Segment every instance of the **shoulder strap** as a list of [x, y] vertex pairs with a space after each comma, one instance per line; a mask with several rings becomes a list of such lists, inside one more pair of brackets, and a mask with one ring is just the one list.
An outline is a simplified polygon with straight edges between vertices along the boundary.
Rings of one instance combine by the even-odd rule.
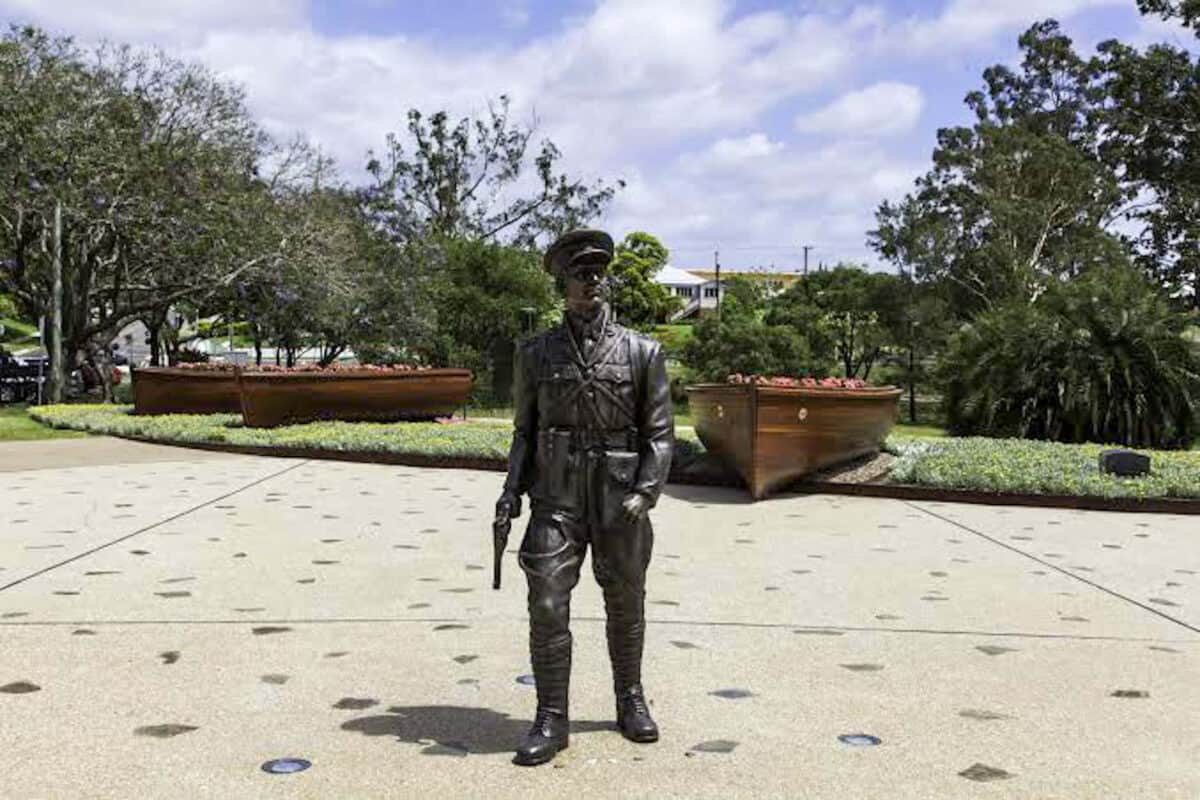
[[647, 365], [643, 356], [643, 346], [636, 339], [631, 337], [630, 346], [632, 350], [636, 344], [636, 352], [631, 359], [634, 363], [633, 377], [634, 389], [634, 395], [639, 408], [645, 401], [643, 394], [643, 387]]

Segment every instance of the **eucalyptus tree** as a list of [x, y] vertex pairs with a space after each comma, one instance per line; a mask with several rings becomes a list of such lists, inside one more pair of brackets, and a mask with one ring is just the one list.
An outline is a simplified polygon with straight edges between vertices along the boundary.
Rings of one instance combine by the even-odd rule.
[[1053, 20], [1036, 24], [1019, 38], [1024, 57], [1018, 70], [1000, 64], [984, 71], [985, 88], [970, 93], [965, 101], [976, 117], [974, 125], [939, 130], [932, 169], [918, 180], [914, 190], [898, 203], [884, 202], [876, 213], [878, 228], [869, 234], [870, 244], [885, 258], [913, 271], [918, 280], [934, 280], [946, 286], [953, 309], [964, 318], [1012, 299], [1034, 301], [1052, 285], [1124, 255], [1125, 247], [1116, 226], [1131, 199], [1131, 189], [1100, 156], [1103, 141], [1101, 123], [1093, 112], [1101, 97], [1095, 62], [1081, 58]]
[[1152, 14], [1168, 20], [1177, 19], [1184, 25], [1195, 29], [1198, 36], [1200, 36], [1200, 0], [1137, 0], [1138, 8], [1145, 14]]
[[1200, 309], [1200, 60], [1185, 49], [1165, 44], [1153, 45], [1141, 51], [1113, 39], [1100, 44], [1097, 62], [1104, 103], [1094, 112], [1104, 126], [1106, 140], [1101, 153], [1106, 161], [1121, 174], [1135, 200], [1125, 211], [1125, 219], [1134, 226], [1130, 238], [1139, 264], [1152, 279], [1177, 296], [1190, 295], [1192, 307]]
[[370, 153], [367, 169], [375, 180], [368, 193], [369, 203], [377, 219], [399, 242], [427, 234], [444, 239], [458, 238], [528, 246], [584, 224], [598, 216], [614, 196], [615, 188], [558, 171], [562, 154], [550, 139], [542, 140], [533, 153], [534, 125], [524, 126], [511, 121], [508, 97], [502, 95], [481, 118], [464, 117], [453, 124], [447, 111], [438, 111], [427, 117], [418, 109], [408, 110], [406, 136], [388, 133], [382, 154]]

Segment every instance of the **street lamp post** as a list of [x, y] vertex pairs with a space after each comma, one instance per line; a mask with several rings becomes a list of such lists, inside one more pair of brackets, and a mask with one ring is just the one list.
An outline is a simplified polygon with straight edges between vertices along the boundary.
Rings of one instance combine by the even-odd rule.
[[[39, 406], [43, 404], [43, 383], [44, 379], [43, 374], [45, 359], [39, 355], [38, 360], [38, 368], [37, 397]], [[43, 344], [43, 335], [44, 317], [39, 317], [38, 324], [38, 336], [39, 350], [44, 349]]]
[[915, 398], [915, 330], [917, 325], [913, 308], [915, 285], [911, 271], [905, 271], [901, 264], [899, 270], [902, 278], [907, 284], [906, 320], [908, 324], [908, 374], [909, 414], [911, 423], [917, 424], [917, 417]]
[[716, 285], [716, 314], [719, 322], [721, 317], [721, 279], [720, 272], [719, 249], [714, 252], [715, 279]]

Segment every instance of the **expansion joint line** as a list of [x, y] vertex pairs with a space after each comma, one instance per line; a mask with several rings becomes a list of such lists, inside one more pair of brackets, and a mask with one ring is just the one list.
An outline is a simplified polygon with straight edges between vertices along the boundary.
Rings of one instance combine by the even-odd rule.
[[1200, 633], [1200, 629], [1188, 623], [1141, 602], [1053, 564], [968, 526], [909, 501], [904, 501], [906, 505], [918, 510], [1031, 560], [1039, 564], [1076, 580], [1165, 619], [1195, 633]]
[[119, 544], [145, 532], [169, 523], [265, 482], [310, 463], [310, 460], [304, 460], [219, 496], [184, 510], [167, 518], [158, 521], [111, 541], [105, 543], [0, 586], [1, 592], [61, 567], [87, 557], [97, 552]]

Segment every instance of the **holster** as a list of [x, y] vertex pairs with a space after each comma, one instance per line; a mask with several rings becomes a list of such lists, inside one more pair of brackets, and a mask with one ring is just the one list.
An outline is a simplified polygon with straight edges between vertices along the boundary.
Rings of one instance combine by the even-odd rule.
[[579, 428], [546, 428], [538, 431], [535, 462], [535, 478], [530, 489], [530, 497], [537, 505], [550, 507], [587, 517], [590, 522], [606, 528], [622, 524], [623, 514], [622, 503], [635, 483], [641, 456], [636, 450], [636, 432], [633, 428], [601, 431]]
[[639, 454], [635, 452], [610, 450], [601, 454], [601, 461], [593, 474], [597, 485], [592, 496], [597, 499], [599, 507], [597, 520], [602, 527], [611, 529], [622, 524], [624, 515], [622, 503], [631, 490], [638, 470]]

